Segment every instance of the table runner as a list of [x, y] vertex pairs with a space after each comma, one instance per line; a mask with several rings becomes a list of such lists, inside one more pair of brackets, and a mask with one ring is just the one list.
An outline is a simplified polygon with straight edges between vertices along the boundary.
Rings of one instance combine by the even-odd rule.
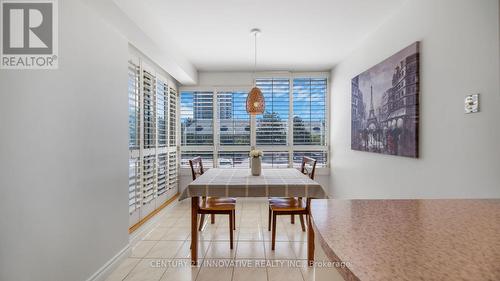
[[187, 186], [187, 187], [182, 193], [179, 200], [181, 200], [192, 197], [206, 196], [223, 197], [300, 197], [323, 198], [327, 197], [321, 185], [302, 174], [299, 170], [291, 168], [281, 169], [263, 169], [261, 176], [252, 176], [249, 169], [227, 169], [213, 168], [208, 170]]

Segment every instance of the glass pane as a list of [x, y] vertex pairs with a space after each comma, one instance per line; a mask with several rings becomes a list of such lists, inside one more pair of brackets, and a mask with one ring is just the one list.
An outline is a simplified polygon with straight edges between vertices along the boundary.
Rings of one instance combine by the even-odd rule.
[[256, 141], [257, 145], [287, 145], [288, 118], [289, 114], [289, 95], [290, 89], [289, 80], [281, 78], [277, 79], [269, 78], [256, 79], [256, 85], [262, 90], [265, 100], [265, 111], [263, 115], [257, 115]]
[[213, 145], [213, 92], [181, 92], [181, 145]]
[[213, 168], [213, 152], [209, 151], [183, 151], [181, 154], [181, 167], [187, 168], [191, 167], [189, 165], [189, 160], [199, 156], [202, 158], [202, 163], [204, 168]]
[[219, 129], [220, 145], [250, 145], [250, 117], [246, 111], [246, 102], [247, 92], [219, 92], [217, 96], [218, 102], [219, 124]]
[[327, 152], [323, 151], [308, 151], [310, 152], [304, 151], [294, 151], [293, 156], [293, 167], [298, 168], [302, 167], [301, 166], [303, 157], [306, 156], [314, 159], [317, 160], [316, 165], [317, 168], [322, 167], [326, 167], [327, 165]]
[[246, 152], [219, 152], [218, 165], [219, 168], [249, 168], [249, 155], [248, 157], [249, 151], [244, 151]]
[[264, 154], [262, 158], [262, 167], [265, 168], [287, 168], [288, 166], [289, 154], [288, 152], [264, 152]]
[[325, 139], [326, 119], [326, 104], [327, 82], [325, 78], [299, 78], [293, 80], [293, 110], [294, 114], [293, 119], [293, 137], [294, 145], [325, 145], [326, 143]]

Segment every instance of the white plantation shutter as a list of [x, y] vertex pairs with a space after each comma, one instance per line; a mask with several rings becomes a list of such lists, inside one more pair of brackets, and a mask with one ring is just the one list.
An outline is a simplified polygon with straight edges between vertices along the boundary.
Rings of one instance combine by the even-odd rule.
[[129, 61], [128, 70], [128, 84], [129, 114], [129, 149], [139, 149], [140, 125], [139, 127], [140, 119], [140, 108], [139, 85], [139, 67], [131, 61]]
[[142, 189], [143, 193], [142, 204], [144, 205], [148, 203], [153, 200], [156, 196], [156, 156], [154, 155], [144, 156], [142, 174]]
[[177, 193], [178, 188], [177, 143], [176, 119], [177, 115], [177, 94], [174, 83], [170, 80], [162, 77], [168, 77], [165, 73], [150, 66], [139, 57], [130, 59], [128, 73], [129, 121], [129, 198], [130, 226], [134, 225]]
[[168, 179], [169, 171], [169, 158], [167, 153], [163, 153], [158, 155], [157, 176], [157, 195], [161, 195], [166, 192], [169, 185]]
[[165, 147], [168, 145], [167, 140], [168, 127], [166, 127], [170, 125], [167, 123], [168, 111], [169, 110], [168, 99], [169, 95], [168, 90], [169, 89], [166, 83], [158, 79], [157, 78], [156, 105], [156, 113], [158, 141], [158, 147]]
[[265, 111], [263, 115], [258, 115], [257, 118], [256, 145], [287, 145], [288, 126], [289, 106], [290, 83], [288, 78], [256, 78], [256, 84], [261, 90], [265, 99]]
[[167, 154], [169, 155], [168, 170], [168, 188], [169, 190], [178, 188], [177, 187], [178, 181], [178, 177], [177, 170], [178, 172], [177, 156], [177, 152], [175, 151], [171, 151]]
[[155, 79], [154, 75], [145, 70], [143, 72], [143, 114], [144, 122], [143, 120], [144, 128], [143, 127], [144, 135], [144, 148], [154, 148], [156, 145], [156, 126], [155, 93], [156, 95]]
[[177, 91], [173, 88], [170, 87], [169, 90], [169, 144], [171, 147], [175, 147], [176, 145], [177, 125]]
[[129, 212], [132, 213], [137, 209], [140, 208], [141, 201], [140, 182], [140, 162], [138, 157], [129, 159]]

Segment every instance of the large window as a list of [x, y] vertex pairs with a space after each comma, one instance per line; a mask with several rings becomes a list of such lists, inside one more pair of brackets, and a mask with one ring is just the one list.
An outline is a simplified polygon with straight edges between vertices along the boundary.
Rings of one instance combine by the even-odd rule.
[[286, 77], [260, 77], [255, 80], [256, 84], [263, 92], [266, 104], [264, 114], [257, 115], [253, 124], [246, 110], [246, 98], [249, 89], [241, 90], [230, 90], [226, 87], [209, 91], [204, 89], [200, 91], [181, 91], [181, 155], [183, 167], [188, 167], [188, 160], [197, 156], [202, 157], [206, 167], [237, 168], [249, 168], [248, 152], [253, 144], [264, 151], [263, 166], [276, 168], [287, 167], [300, 167], [300, 162], [303, 156], [313, 157], [318, 160], [317, 167], [323, 167], [327, 165], [328, 150], [327, 145], [327, 118], [328, 114], [327, 97], [328, 89], [326, 76], [311, 77], [306, 75], [291, 75]]

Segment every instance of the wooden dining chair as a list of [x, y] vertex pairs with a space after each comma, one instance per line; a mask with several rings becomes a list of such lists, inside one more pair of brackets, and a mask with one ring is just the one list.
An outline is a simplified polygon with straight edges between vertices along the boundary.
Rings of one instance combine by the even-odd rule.
[[[233, 232], [236, 228], [235, 222], [236, 218], [235, 210], [236, 200], [235, 198], [204, 197], [203, 197], [199, 200], [200, 202], [199, 207], [197, 212], [201, 217], [198, 231], [201, 231], [203, 227], [205, 215], [211, 215], [211, 223], [214, 224], [215, 222], [215, 215], [220, 214], [229, 215], [230, 243], [230, 248], [233, 249]], [[203, 174], [204, 172], [202, 161], [202, 158], [198, 156], [190, 160], [189, 161], [190, 166], [192, 174], [192, 179], [195, 180], [198, 176]]]
[[[288, 198], [276, 197], [269, 198], [268, 226], [268, 230], [271, 231], [272, 229], [272, 250], [276, 249], [275, 248], [276, 226], [276, 220], [278, 215], [291, 215], [291, 222], [293, 225], [295, 215], [299, 215], [302, 231], [305, 231], [304, 215], [310, 215], [310, 199], [308, 198], [305, 203], [302, 197], [295, 198], [293, 197]], [[301, 172], [309, 177], [309, 178], [314, 179], [316, 165], [317, 161], [312, 158], [304, 156], [302, 162], [301, 168]]]

